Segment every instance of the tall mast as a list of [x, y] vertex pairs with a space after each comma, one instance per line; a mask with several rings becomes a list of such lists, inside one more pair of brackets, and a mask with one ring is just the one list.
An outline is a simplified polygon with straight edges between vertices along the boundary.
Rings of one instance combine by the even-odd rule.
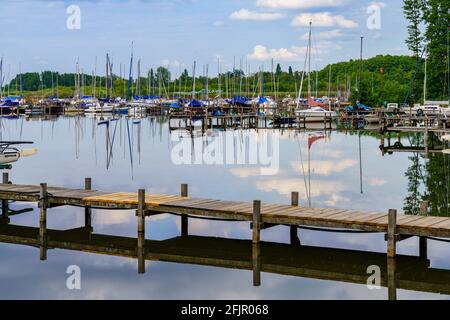
[[361, 84], [362, 70], [363, 52], [363, 41], [364, 37], [362, 36], [361, 35], [360, 53], [360, 64], [359, 68], [358, 85], [357, 83], [358, 91], [358, 100], [360, 103], [361, 95]]
[[425, 58], [425, 62], [424, 79], [424, 87], [423, 89], [424, 105], [426, 101], [427, 85], [427, 64], [428, 56], [427, 54]]
[[132, 41], [131, 46], [131, 54], [130, 65], [129, 74], [128, 87], [126, 101], [128, 101], [128, 97], [130, 97], [130, 88], [132, 85], [132, 80], [133, 82], [132, 75], [133, 57], [133, 48], [134, 44]]
[[310, 28], [309, 32], [308, 49], [307, 48], [308, 55], [308, 99], [311, 95], [311, 56], [311, 44], [312, 26], [312, 21], [310, 21]]
[[0, 99], [3, 98], [3, 57], [1, 57], [0, 62]]
[[109, 57], [107, 53], [106, 56], [106, 79], [105, 83], [106, 95], [106, 99], [110, 98], [109, 97], [108, 85], [109, 77], [108, 78], [109, 72], [109, 68], [108, 63]]
[[220, 68], [220, 58], [216, 59], [219, 61], [217, 61], [218, 65], [218, 96], [222, 95], [221, 94], [221, 83]]
[[192, 95], [192, 99], [195, 99], [195, 81], [196, 83], [195, 77], [196, 65], [196, 61], [194, 61], [193, 70], [193, 80]]

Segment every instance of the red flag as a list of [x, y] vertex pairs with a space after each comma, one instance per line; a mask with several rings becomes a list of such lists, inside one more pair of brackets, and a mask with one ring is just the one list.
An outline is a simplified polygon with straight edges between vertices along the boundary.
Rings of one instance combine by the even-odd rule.
[[324, 139], [326, 136], [322, 134], [317, 134], [311, 135], [311, 133], [308, 137], [308, 149], [310, 150], [313, 143], [321, 139]]
[[308, 106], [317, 107], [324, 107], [324, 104], [316, 101], [311, 97], [308, 97]]

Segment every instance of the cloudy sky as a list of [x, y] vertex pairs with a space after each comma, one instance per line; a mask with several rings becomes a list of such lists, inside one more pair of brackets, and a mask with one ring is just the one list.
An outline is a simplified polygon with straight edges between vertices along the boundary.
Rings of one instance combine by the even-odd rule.
[[[91, 73], [97, 56], [99, 73], [102, 73], [106, 52], [110, 53], [114, 61], [114, 72], [119, 73], [119, 64], [129, 64], [131, 42], [134, 41], [135, 58], [141, 58], [143, 70], [156, 65], [169, 65], [174, 74], [182, 67], [190, 70], [194, 60], [200, 65], [209, 64], [210, 74], [216, 73], [218, 57], [221, 61], [223, 70], [232, 68], [234, 59], [238, 67], [242, 60], [243, 69], [256, 70], [262, 66], [269, 71], [272, 58], [286, 69], [290, 64], [297, 70], [302, 68], [308, 39], [309, 20], [313, 22], [313, 47], [312, 68], [320, 68], [331, 62], [336, 62], [359, 57], [360, 35], [365, 37], [364, 53], [366, 57], [382, 54], [408, 54], [404, 41], [406, 34], [406, 22], [402, 14], [402, 1], [336, 0], [107, 0], [78, 1], [22, 0], [3, 0], [0, 4], [0, 54], [4, 59], [4, 74], [12, 76], [18, 72], [20, 63], [22, 71], [56, 70], [62, 72], [73, 72], [78, 57], [84, 72]], [[79, 28], [76, 14], [79, 8], [80, 13]]]

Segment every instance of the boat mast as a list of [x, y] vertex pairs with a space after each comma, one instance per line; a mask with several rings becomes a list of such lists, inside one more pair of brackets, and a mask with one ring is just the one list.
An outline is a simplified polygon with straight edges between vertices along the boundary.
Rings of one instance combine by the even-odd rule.
[[195, 86], [196, 82], [195, 77], [196, 65], [196, 61], [194, 61], [193, 70], [193, 80], [192, 95], [192, 100], [195, 99]]
[[427, 54], [425, 58], [425, 62], [424, 79], [423, 96], [424, 102], [424, 106], [426, 101], [427, 85], [427, 64], [428, 56]]
[[[308, 99], [311, 95], [311, 44], [312, 26], [312, 21], [310, 21], [310, 25], [309, 36], [307, 53], [308, 55]], [[309, 107], [309, 102], [308, 105]]]
[[3, 57], [1, 57], [0, 62], [0, 99], [4, 98], [3, 97]]
[[126, 101], [128, 101], [128, 99], [130, 96], [130, 91], [132, 84], [133, 78], [132, 80], [132, 75], [133, 57], [133, 48], [134, 44], [132, 41], [131, 46], [131, 56], [130, 63], [129, 76], [128, 85]]
[[108, 86], [109, 74], [108, 60], [109, 58], [107, 53], [106, 55], [106, 80], [105, 82], [106, 96], [107, 101], [109, 96]]
[[360, 62], [359, 71], [357, 89], [358, 87], [358, 101], [361, 102], [361, 85], [362, 71], [363, 53], [363, 41], [364, 37], [362, 36], [361, 35], [360, 54]]

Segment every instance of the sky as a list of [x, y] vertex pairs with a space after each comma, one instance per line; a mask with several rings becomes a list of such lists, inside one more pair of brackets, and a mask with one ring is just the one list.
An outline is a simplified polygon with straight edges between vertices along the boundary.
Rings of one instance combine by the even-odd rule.
[[194, 59], [197, 63], [197, 74], [203, 73], [203, 66], [208, 65], [209, 75], [217, 74], [219, 60], [222, 71], [233, 69], [233, 64], [247, 71], [253, 72], [259, 69], [270, 70], [272, 59], [286, 70], [289, 65], [296, 70], [303, 70], [308, 38], [309, 22], [312, 21], [312, 69], [321, 68], [330, 63], [359, 58], [360, 37], [364, 36], [364, 57], [370, 57], [380, 54], [409, 54], [404, 42], [407, 34], [401, 0], [378, 1], [358, 0], [105, 0], [61, 1], [39, 0], [1, 0], [0, 5], [0, 54], [4, 60], [3, 72], [5, 77], [13, 78], [16, 73], [49, 70], [64, 72], [75, 72], [77, 59], [84, 73], [92, 73], [97, 62], [97, 74], [105, 74], [106, 52], [112, 56], [114, 73], [119, 74], [122, 64], [128, 72], [132, 41], [135, 60], [141, 59], [141, 74], [146, 73], [149, 68], [161, 65], [169, 66], [174, 77], [184, 68], [191, 72]]

